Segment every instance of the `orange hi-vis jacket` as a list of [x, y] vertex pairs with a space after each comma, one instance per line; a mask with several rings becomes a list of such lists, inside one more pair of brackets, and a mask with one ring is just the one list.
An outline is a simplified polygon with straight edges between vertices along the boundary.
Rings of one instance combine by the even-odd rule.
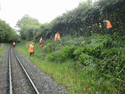
[[44, 39], [40, 39], [39, 42], [41, 43], [43, 40]]
[[112, 28], [112, 26], [109, 20], [104, 21], [107, 22], [106, 29], [111, 28]]
[[60, 34], [55, 34], [55, 39], [54, 40], [56, 41], [60, 39]]
[[35, 52], [33, 50], [34, 45], [32, 44], [30, 44], [29, 48], [29, 52], [31, 53]]
[[13, 45], [15, 45], [15, 42], [13, 42]]

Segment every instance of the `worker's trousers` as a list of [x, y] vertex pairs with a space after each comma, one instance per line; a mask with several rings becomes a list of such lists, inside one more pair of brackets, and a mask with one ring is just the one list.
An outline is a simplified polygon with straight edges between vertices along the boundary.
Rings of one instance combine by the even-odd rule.
[[111, 32], [111, 28], [107, 28], [109, 29], [106, 29], [106, 34], [109, 34], [110, 36]]

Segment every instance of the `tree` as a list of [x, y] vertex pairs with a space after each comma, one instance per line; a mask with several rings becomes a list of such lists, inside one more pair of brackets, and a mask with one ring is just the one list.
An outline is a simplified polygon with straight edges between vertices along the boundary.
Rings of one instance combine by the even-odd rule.
[[26, 39], [30, 40], [31, 38], [29, 37], [33, 37], [36, 33], [37, 32], [39, 31], [35, 28], [40, 28], [41, 25], [37, 19], [32, 18], [28, 15], [24, 15], [21, 20], [18, 21], [16, 25], [16, 27], [20, 28], [19, 32], [21, 36], [21, 39]]
[[15, 30], [10, 27], [9, 24], [7, 24], [4, 20], [3, 22], [0, 18], [0, 42], [5, 42], [18, 41], [18, 37], [14, 37], [17, 36], [18, 36], [15, 31]]

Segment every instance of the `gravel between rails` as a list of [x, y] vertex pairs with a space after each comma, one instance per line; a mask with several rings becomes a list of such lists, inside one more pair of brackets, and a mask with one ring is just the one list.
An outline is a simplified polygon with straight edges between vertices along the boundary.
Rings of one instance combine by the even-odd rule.
[[11, 56], [10, 60], [12, 73], [12, 82], [13, 90], [13, 94], [34, 94], [34, 93], [30, 84], [29, 84], [25, 74], [24, 73], [19, 63], [16, 59], [16, 58], [13, 52], [13, 48], [10, 50], [11, 52], [10, 58]]
[[68, 90], [62, 86], [61, 86], [57, 83], [51, 78], [40, 70], [38, 67], [33, 64], [33, 62], [32, 62], [28, 59], [22, 54], [18, 52], [18, 50], [14, 48], [14, 50], [20, 60], [27, 71], [31, 78], [35, 84], [37, 88], [40, 93], [41, 94], [70, 94]]

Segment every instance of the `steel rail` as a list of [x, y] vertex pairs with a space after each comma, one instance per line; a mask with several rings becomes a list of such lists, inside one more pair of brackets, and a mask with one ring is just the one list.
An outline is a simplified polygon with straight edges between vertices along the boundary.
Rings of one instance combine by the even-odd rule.
[[33, 88], [36, 93], [36, 94], [40, 94], [32, 80], [23, 66], [21, 62], [13, 50], [15, 56], [16, 56], [17, 61], [18, 61], [26, 75]]
[[[13, 94], [13, 91], [12, 91], [12, 76], [11, 76], [10, 52], [9, 52], [9, 61], [8, 62], [9, 62], [9, 94]], [[11, 49], [11, 48], [10, 48]], [[11, 51], [11, 50], [10, 51]]]

